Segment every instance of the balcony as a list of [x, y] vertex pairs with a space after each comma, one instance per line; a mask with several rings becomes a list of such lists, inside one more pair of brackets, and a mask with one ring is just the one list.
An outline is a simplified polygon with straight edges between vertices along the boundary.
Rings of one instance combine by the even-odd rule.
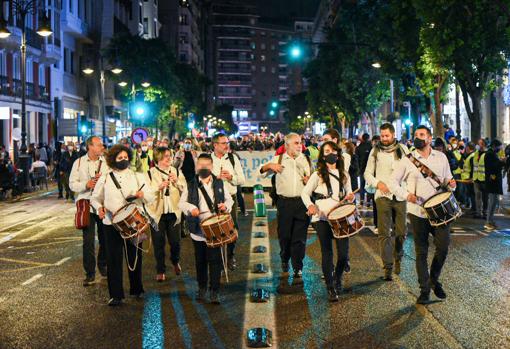
[[[0, 76], [0, 95], [15, 98], [21, 98], [22, 90], [21, 81], [16, 79], [12, 80], [12, 83], [9, 83], [8, 78], [4, 76]], [[38, 86], [38, 89], [36, 89], [34, 84], [27, 82], [26, 87], [26, 98], [30, 100], [45, 103], [50, 103], [50, 97], [46, 90], [45, 86]]]
[[61, 55], [61, 51], [60, 47], [50, 43], [43, 45], [43, 47], [40, 58], [41, 63], [52, 64], [56, 63], [57, 62], [62, 58]]
[[78, 39], [88, 39], [87, 35], [88, 31], [88, 27], [86, 23], [73, 14], [67, 11], [62, 11], [61, 16], [62, 30], [68, 33]]

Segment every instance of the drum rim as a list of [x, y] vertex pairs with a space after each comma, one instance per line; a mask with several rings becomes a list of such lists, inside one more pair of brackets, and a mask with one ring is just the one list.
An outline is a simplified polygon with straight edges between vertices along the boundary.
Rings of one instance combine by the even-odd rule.
[[[219, 214], [213, 215], [203, 220], [200, 224], [202, 225], [204, 224], [209, 220], [216, 217], [221, 216], [230, 216], [231, 218], [231, 215], [227, 213], [221, 213]], [[213, 223], [213, 224], [217, 224], [220, 222], [215, 222], [217, 223]], [[211, 223], [210, 225], [212, 225]]]
[[[120, 211], [131, 205], [134, 205], [136, 209], [137, 207], [138, 206], [134, 203], [127, 203], [118, 209], [112, 216], [112, 225], [114, 221], [116, 216], [120, 213]], [[132, 213], [132, 212], [127, 216], [125, 218], [129, 217]]]
[[448, 191], [444, 192], [442, 192], [434, 194], [433, 196], [426, 200], [423, 204], [423, 208], [425, 209], [434, 207], [444, 202], [445, 201], [442, 201], [437, 204], [430, 206], [427, 207], [426, 205], [429, 201], [433, 199], [437, 196], [444, 194], [449, 194], [449, 198], [452, 198], [450, 197], [454, 196], [452, 192]]
[[344, 204], [338, 205], [331, 209], [327, 215], [328, 221], [330, 218], [330, 216], [332, 212], [341, 207], [346, 206], [352, 206], [354, 207], [353, 211], [351, 211], [348, 215], [337, 218], [332, 219], [334, 220], [344, 218], [351, 214], [355, 213], [356, 209], [357, 209], [355, 204], [351, 203], [346, 203]]

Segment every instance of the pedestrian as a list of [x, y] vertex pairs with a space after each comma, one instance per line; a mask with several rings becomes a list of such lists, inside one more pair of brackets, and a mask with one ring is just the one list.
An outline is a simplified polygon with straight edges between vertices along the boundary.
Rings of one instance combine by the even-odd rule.
[[[229, 150], [229, 145], [228, 138], [222, 133], [217, 133], [212, 139], [213, 152], [211, 155], [213, 162], [213, 174], [219, 179], [223, 180], [225, 190], [232, 198], [233, 202], [233, 206], [231, 211], [231, 215], [233, 219], [235, 228], [239, 231], [237, 208], [238, 208], [238, 203], [237, 196], [238, 186], [245, 184], [245, 177], [239, 158], [235, 156]], [[227, 245], [227, 265], [230, 270], [235, 270], [237, 266], [237, 262], [235, 256], [235, 249], [236, 243], [235, 241]]]
[[[431, 288], [439, 299], [446, 299], [446, 294], [439, 280], [440, 275], [447, 256], [450, 242], [450, 230], [451, 222], [437, 226], [432, 226], [421, 204], [439, 192], [436, 187], [444, 183], [448, 183], [448, 187], [454, 189], [456, 185], [446, 155], [432, 148], [432, 133], [426, 126], [421, 125], [416, 128], [414, 142], [416, 150], [411, 153], [412, 158], [428, 168], [434, 175], [430, 178], [423, 175], [421, 169], [407, 157], [403, 157], [397, 164], [390, 178], [389, 188], [392, 194], [400, 198], [406, 198], [408, 203], [408, 211], [415, 243], [416, 261], [416, 268], [421, 292], [417, 300], [417, 304], [427, 304], [430, 300]], [[429, 235], [434, 237], [435, 252], [429, 272], [428, 259]]]
[[[232, 197], [228, 194], [224, 188], [224, 181], [215, 177], [212, 173], [213, 167], [213, 161], [210, 154], [205, 153], [199, 155], [197, 162], [197, 169], [198, 175], [188, 182], [181, 196], [179, 207], [186, 216], [187, 223], [190, 231], [190, 235], [193, 241], [197, 281], [199, 289], [197, 296], [197, 301], [206, 301], [207, 293], [208, 282], [210, 291], [209, 296], [211, 304], [221, 304], [220, 292], [222, 263], [221, 247], [211, 247], [207, 245], [205, 237], [200, 225], [201, 222], [217, 213], [231, 213], [233, 202]], [[217, 203], [216, 207], [212, 203]]]
[[500, 157], [498, 154], [503, 148], [502, 144], [499, 140], [495, 139], [491, 142], [490, 146], [485, 155], [485, 164], [486, 162], [485, 170], [485, 190], [488, 195], [488, 200], [487, 219], [484, 227], [488, 230], [492, 230], [497, 229], [494, 219], [495, 210], [498, 203], [500, 195], [503, 195], [503, 188], [502, 184], [503, 178], [503, 170], [505, 165], [505, 161], [504, 157]]
[[134, 203], [140, 211], [144, 212], [143, 205], [151, 203], [154, 199], [154, 192], [146, 179], [148, 175], [134, 172], [129, 168], [133, 156], [130, 149], [117, 143], [107, 152], [106, 161], [111, 171], [102, 174], [95, 187], [91, 197], [91, 204], [97, 212], [104, 225], [104, 231], [106, 244], [107, 270], [108, 287], [110, 296], [109, 306], [119, 306], [124, 298], [123, 279], [123, 265], [125, 256], [127, 261], [130, 286], [130, 295], [136, 298], [142, 298], [144, 291], [142, 280], [142, 255], [141, 250], [143, 242], [126, 241], [112, 224], [113, 215], [130, 201]]
[[165, 249], [167, 239], [170, 246], [170, 259], [172, 263], [175, 275], [180, 275], [182, 270], [180, 265], [181, 243], [181, 219], [182, 213], [179, 207], [180, 196], [186, 184], [186, 180], [182, 172], [171, 166], [173, 159], [171, 150], [163, 147], [157, 147], [153, 153], [156, 166], [150, 169], [148, 173], [151, 185], [155, 192], [155, 200], [149, 207], [153, 217], [158, 224], [158, 229], [151, 229], [154, 249], [154, 254], [156, 261], [156, 281], [161, 282], [166, 281]]
[[60, 174], [63, 187], [66, 192], [66, 197], [65, 195], [66, 200], [70, 200], [74, 201], [74, 194], [70, 188], [69, 183], [69, 179], [72, 168], [75, 160], [77, 159], [78, 155], [72, 142], [68, 142], [66, 149], [62, 153], [59, 165]]
[[[323, 144], [320, 149], [317, 166], [317, 171], [312, 174], [302, 192], [301, 197], [303, 203], [307, 209], [307, 214], [312, 217], [312, 224], [318, 235], [321, 247], [322, 261], [322, 269], [328, 293], [328, 298], [330, 302], [338, 301], [338, 295], [342, 290], [342, 276], [346, 267], [349, 257], [349, 238], [335, 239], [330, 225], [327, 219], [327, 215], [334, 205], [339, 201], [353, 201], [354, 197], [351, 187], [351, 183], [349, 175], [344, 169], [343, 159], [340, 155], [341, 151], [337, 144], [332, 141], [328, 141]], [[334, 265], [333, 256], [333, 240], [336, 244], [337, 256], [337, 261]]]
[[485, 163], [486, 165], [485, 156], [487, 144], [485, 139], [481, 138], [478, 141], [473, 161], [474, 171], [473, 177], [475, 193], [476, 205], [476, 213], [475, 218], [482, 219], [486, 220], [487, 216], [488, 195], [485, 189], [485, 182], [486, 178], [485, 171]]
[[196, 175], [196, 163], [198, 155], [197, 148], [198, 146], [193, 138], [188, 137], [184, 139], [183, 147], [175, 155], [173, 166], [181, 171], [185, 177], [186, 181], [192, 180]]
[[[96, 136], [91, 136], [86, 141], [87, 154], [81, 157], [73, 164], [69, 180], [69, 186], [72, 191], [76, 193], [76, 202], [83, 200], [90, 202], [91, 195], [101, 175], [106, 173], [108, 168], [105, 160], [103, 154], [104, 147], [101, 138]], [[96, 211], [90, 206], [88, 226], [82, 229], [83, 243], [82, 241], [83, 266], [85, 273], [85, 278], [83, 282], [83, 286], [90, 286], [95, 282], [96, 268], [95, 243], [96, 227], [99, 242], [99, 246], [97, 258], [97, 267], [102, 277], [107, 277], [107, 268], [105, 238], [103, 224]]]
[[295, 133], [290, 133], [285, 136], [285, 144], [286, 152], [274, 157], [271, 162], [261, 166], [260, 171], [262, 178], [274, 173], [277, 198], [276, 204], [277, 210], [277, 231], [280, 247], [280, 254], [282, 270], [285, 275], [288, 275], [289, 269], [289, 262], [291, 262], [294, 276], [293, 283], [302, 283], [302, 279], [303, 260], [305, 256], [307, 233], [310, 219], [307, 215], [307, 210], [301, 198], [301, 194], [312, 172], [311, 163], [302, 153], [302, 145], [300, 136]]
[[398, 275], [401, 270], [401, 263], [403, 255], [403, 247], [407, 232], [407, 210], [406, 197], [400, 197], [392, 193], [389, 188], [391, 177], [395, 166], [408, 152], [406, 147], [397, 142], [395, 135], [395, 127], [390, 123], [384, 123], [380, 128], [380, 137], [381, 139], [371, 151], [369, 155], [364, 175], [367, 185], [376, 189], [375, 194], [375, 198], [377, 213], [377, 223], [379, 247], [384, 273], [383, 279], [391, 282], [393, 270]]
[[[359, 164], [359, 170], [361, 174], [365, 174], [365, 171], [370, 153], [372, 149], [372, 143], [370, 139], [370, 135], [368, 133], [364, 133], [361, 138], [361, 142], [356, 149], [356, 154], [358, 158]], [[363, 175], [361, 175], [360, 182], [360, 203], [363, 207], [365, 200], [365, 179]], [[351, 180], [352, 182], [352, 177]]]
[[463, 162], [461, 177], [462, 183], [465, 189], [466, 199], [466, 207], [469, 207], [470, 211], [469, 214], [476, 215], [477, 211], [476, 204], [475, 187], [474, 189], [475, 184], [473, 180], [474, 178], [474, 157], [477, 156], [475, 143], [469, 142], [465, 150], [464, 155], [465, 158]]

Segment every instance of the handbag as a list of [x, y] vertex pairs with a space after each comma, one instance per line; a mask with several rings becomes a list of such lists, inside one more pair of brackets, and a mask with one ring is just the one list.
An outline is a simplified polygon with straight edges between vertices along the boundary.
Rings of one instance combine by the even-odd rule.
[[77, 209], [75, 215], [75, 227], [78, 229], [83, 229], [89, 226], [90, 220], [90, 201], [86, 199], [81, 199], [76, 202], [76, 207]]

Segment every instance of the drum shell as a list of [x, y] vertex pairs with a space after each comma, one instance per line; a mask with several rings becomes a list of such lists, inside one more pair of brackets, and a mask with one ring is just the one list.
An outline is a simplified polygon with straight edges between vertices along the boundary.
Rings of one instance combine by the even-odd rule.
[[328, 221], [330, 225], [332, 232], [334, 238], [338, 239], [347, 238], [356, 234], [365, 226], [364, 222], [358, 210], [356, 209], [350, 213], [342, 217], [336, 218], [337, 219], [330, 218], [330, 214], [336, 209], [335, 207], [328, 215]]
[[439, 195], [441, 195], [444, 193], [438, 193], [430, 198], [423, 204], [423, 208], [425, 211], [431, 225], [434, 226], [439, 226], [447, 224], [460, 216], [462, 212], [454, 195], [451, 192], [449, 197], [445, 200], [435, 205], [429, 207], [425, 207], [428, 203]]
[[[206, 245], [211, 248], [216, 248], [236, 241], [238, 237], [238, 233], [234, 226], [233, 218], [228, 214], [223, 214], [221, 215], [214, 215], [201, 222], [200, 225], [205, 237], [206, 241]], [[226, 218], [214, 223], [207, 224], [209, 220], [219, 216]]]
[[[113, 216], [112, 220], [112, 224], [121, 235], [124, 239], [130, 238], [143, 233], [149, 234], [150, 230], [149, 220], [144, 216], [138, 208], [132, 204], [128, 204], [119, 209]], [[133, 210], [123, 219], [117, 222], [113, 222], [117, 214], [130, 205], [133, 205]]]

